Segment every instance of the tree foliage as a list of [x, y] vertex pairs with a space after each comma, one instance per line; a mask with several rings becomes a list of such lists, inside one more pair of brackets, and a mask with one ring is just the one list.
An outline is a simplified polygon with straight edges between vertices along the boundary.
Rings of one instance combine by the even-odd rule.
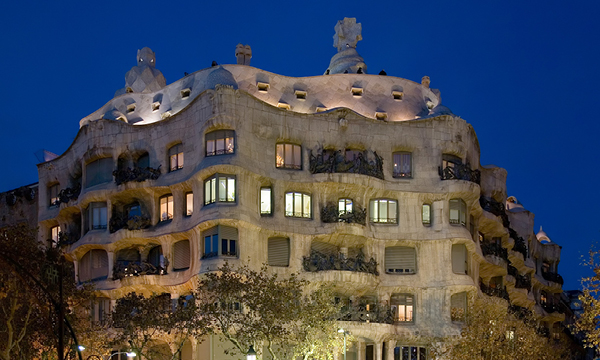
[[226, 263], [215, 272], [207, 273], [199, 283], [195, 296], [197, 301], [200, 321], [208, 331], [223, 337], [231, 344], [230, 353], [245, 355], [252, 344], [260, 357], [263, 346], [271, 359], [288, 359], [298, 357], [320, 359], [330, 359], [335, 348], [340, 346], [336, 331], [335, 316], [339, 311], [333, 303], [331, 293], [325, 288], [309, 289], [308, 282], [299, 278], [296, 273], [287, 278], [281, 278], [274, 274], [270, 274], [265, 266], [259, 271], [253, 270], [246, 265], [235, 268]]
[[569, 359], [567, 345], [550, 340], [539, 333], [539, 320], [532, 314], [528, 312], [515, 313], [508, 310], [507, 302], [501, 299], [485, 296], [477, 297], [466, 315], [465, 322], [460, 337], [453, 339], [447, 339], [440, 345], [431, 347], [436, 355], [451, 360], [458, 360], [471, 359], [476, 360], [509, 359], [549, 360], [554, 359]]
[[582, 335], [586, 347], [594, 348], [598, 348], [600, 344], [600, 301], [599, 297], [600, 293], [600, 251], [593, 248], [589, 250], [589, 257], [584, 261], [584, 265], [588, 267], [593, 271], [593, 275], [586, 277], [581, 280], [583, 288], [583, 294], [579, 297], [583, 311], [574, 324], [574, 330]]
[[[89, 294], [88, 289], [76, 287], [72, 264], [63, 262], [62, 252], [60, 248], [45, 248], [36, 240], [36, 230], [24, 224], [0, 228], [0, 311], [0, 360], [30, 359], [42, 353], [56, 355], [59, 318], [56, 310], [59, 305], [59, 272], [62, 266], [63, 303], [61, 304], [65, 310], [65, 316], [73, 323], [77, 322], [77, 314], [71, 311], [71, 305], [79, 305]], [[65, 327], [65, 347], [68, 353], [71, 338]]]

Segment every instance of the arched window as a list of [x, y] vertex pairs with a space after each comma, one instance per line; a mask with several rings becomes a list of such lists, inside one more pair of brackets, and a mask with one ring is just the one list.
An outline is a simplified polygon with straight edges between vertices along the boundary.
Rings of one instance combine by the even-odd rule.
[[99, 280], [106, 278], [108, 275], [108, 256], [106, 250], [96, 249], [92, 249], [83, 256], [79, 262], [79, 278], [80, 282]]
[[228, 154], [233, 154], [235, 149], [234, 143], [235, 133], [233, 130], [217, 130], [206, 134], [205, 139], [205, 144], [206, 156], [212, 156]]
[[169, 164], [169, 168], [171, 172], [174, 171], [178, 170], [183, 168], [184, 160], [183, 146], [180, 142], [179, 144], [173, 146], [168, 150]]

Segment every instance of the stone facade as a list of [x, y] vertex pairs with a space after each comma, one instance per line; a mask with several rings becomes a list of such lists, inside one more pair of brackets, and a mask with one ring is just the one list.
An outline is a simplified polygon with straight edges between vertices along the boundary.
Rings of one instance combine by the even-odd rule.
[[[467, 300], [479, 291], [509, 299], [512, 305], [535, 310], [543, 315], [549, 329], [564, 318], [558, 305], [562, 281], [557, 271], [561, 248], [550, 241], [539, 241], [533, 230], [533, 215], [506, 194], [506, 170], [479, 165], [480, 146], [472, 126], [440, 104], [439, 91], [429, 88], [429, 81], [422, 84], [391, 76], [344, 73], [293, 79], [245, 65], [225, 65], [204, 69], [159, 89], [122, 93], [80, 122], [80, 130], [68, 151], [53, 160], [39, 165], [38, 219], [41, 235], [58, 225], [68, 237], [69, 256], [76, 265], [78, 281], [93, 281], [100, 295], [114, 300], [132, 291], [140, 293], [170, 293], [173, 300], [191, 292], [196, 278], [228, 261], [235, 264], [248, 262], [255, 268], [272, 261], [271, 239], [288, 238], [287, 266], [271, 266], [269, 270], [284, 275], [299, 271], [308, 281], [333, 285], [347, 313], [340, 317], [340, 325], [357, 339], [348, 349], [348, 359], [396, 359], [407, 346], [424, 355], [429, 338], [460, 335], [460, 311], [467, 311]], [[184, 348], [183, 359], [227, 359], [217, 338], [198, 344], [191, 342]], [[366, 209], [366, 220], [344, 221], [345, 212], [340, 212], [340, 222], [322, 218], [323, 209], [342, 200], [346, 201], [344, 211]], [[207, 233], [226, 238], [236, 244], [228, 249], [204, 243]], [[336, 162], [336, 166], [312, 172], [311, 155], [319, 150], [321, 164]], [[116, 183], [111, 175], [133, 172], [154, 175]], [[68, 195], [56, 204], [51, 198], [56, 185]], [[133, 223], [110, 228], [117, 213]], [[137, 265], [135, 272], [126, 275], [118, 265], [128, 262]], [[317, 252], [324, 259], [332, 261], [327, 266], [312, 257]], [[366, 170], [378, 168], [377, 176]], [[218, 183], [211, 191], [211, 178]]]

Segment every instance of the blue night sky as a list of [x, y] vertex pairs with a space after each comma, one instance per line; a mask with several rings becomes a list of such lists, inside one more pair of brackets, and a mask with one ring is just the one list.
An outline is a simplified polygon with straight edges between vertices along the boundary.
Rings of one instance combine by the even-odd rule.
[[536, 215], [536, 232], [541, 224], [552, 240], [563, 247], [559, 272], [565, 277], [565, 289], [579, 288], [579, 278], [585, 273], [579, 259], [599, 237], [598, 208], [600, 193], [598, 188], [600, 123], [594, 107], [599, 95], [599, 1], [395, 1], [385, 5], [363, 1], [242, 2], [74, 1], [34, 1], [4, 2], [0, 18], [2, 49], [0, 59], [2, 111], [0, 115], [0, 149], [3, 173], [0, 177], [0, 192], [38, 181], [35, 151], [45, 149], [60, 154], [67, 150], [79, 130], [79, 120], [104, 105], [124, 83], [124, 75], [136, 62], [136, 50], [148, 45], [157, 55], [157, 67], [170, 83], [188, 74], [210, 66], [211, 62], [235, 63], [234, 50], [238, 43], [249, 44], [253, 50], [252, 66], [288, 76], [322, 75], [336, 51], [333, 46], [334, 24], [345, 17], [356, 17], [363, 27], [363, 40], [356, 47], [373, 75], [385, 68], [387, 74], [419, 82], [423, 75], [431, 76], [431, 87], [441, 89], [443, 103], [474, 126], [481, 146], [481, 165], [494, 164], [508, 170], [508, 191]]

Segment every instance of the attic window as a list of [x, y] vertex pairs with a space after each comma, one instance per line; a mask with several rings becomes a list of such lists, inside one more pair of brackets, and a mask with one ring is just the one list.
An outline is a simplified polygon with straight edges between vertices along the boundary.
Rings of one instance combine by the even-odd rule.
[[131, 104], [127, 106], [127, 113], [130, 113], [135, 111], [136, 106], [135, 104]]
[[386, 112], [376, 112], [375, 115], [376, 119], [379, 120], [386, 121], [388, 117]]
[[257, 87], [259, 92], [267, 92], [270, 86], [268, 83], [261, 82], [257, 82]]
[[363, 89], [361, 88], [356, 87], [352, 87], [351, 91], [353, 96], [359, 97], [363, 95]]
[[165, 119], [171, 116], [172, 115], [171, 112], [167, 111], [161, 114], [161, 119]]
[[189, 88], [187, 88], [180, 91], [182, 99], [185, 99], [189, 97], [191, 93], [191, 89]]
[[325, 107], [321, 107], [317, 106], [316, 109], [317, 114], [318, 112], [322, 112], [327, 111], [327, 108]]
[[392, 91], [392, 95], [394, 100], [399, 101], [403, 100], [403, 96], [404, 96], [403, 92], [399, 91]]
[[290, 105], [286, 103], [279, 102], [277, 106], [282, 109], [289, 110], [291, 109]]
[[306, 91], [296, 90], [295, 93], [297, 99], [304, 100], [306, 99], [307, 93]]
[[157, 102], [152, 103], [151, 107], [154, 112], [158, 110], [159, 110], [160, 106], [160, 102], [159, 101], [155, 101]]

